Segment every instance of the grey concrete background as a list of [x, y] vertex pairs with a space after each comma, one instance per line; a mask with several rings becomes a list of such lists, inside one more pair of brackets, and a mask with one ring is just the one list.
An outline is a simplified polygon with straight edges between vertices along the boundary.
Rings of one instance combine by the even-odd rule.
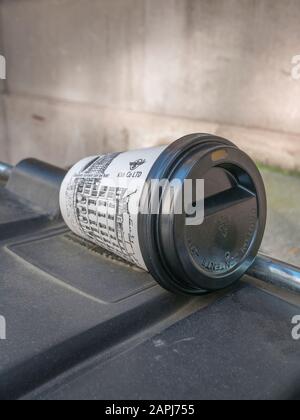
[[300, 0], [128, 0], [0, 0], [1, 48], [6, 57], [8, 77], [0, 102], [0, 157], [13, 163], [27, 156], [34, 156], [61, 165], [68, 165], [84, 155], [169, 142], [191, 131], [210, 132], [228, 137], [260, 161], [294, 169], [300, 169], [300, 82], [291, 79], [292, 57], [300, 53]]
[[262, 246], [262, 251], [266, 254], [295, 265], [299, 267], [300, 265], [300, 176], [291, 176], [276, 172], [269, 169], [263, 169], [262, 174], [264, 179], [267, 192], [268, 202], [268, 219], [265, 236]]
[[[9, 160], [8, 146], [7, 142], [8, 142], [7, 130], [6, 129], [5, 106], [4, 100], [5, 86], [6, 82], [0, 79], [0, 160], [7, 161]], [[0, 54], [4, 55], [3, 35], [2, 18], [1, 11], [2, 13], [2, 6], [0, 1]]]
[[5, 111], [3, 95], [2, 96], [3, 89], [3, 85], [4, 84], [0, 83], [0, 133], [0, 160], [4, 161], [8, 161], [9, 159], [8, 149], [7, 144], [7, 135], [5, 117]]

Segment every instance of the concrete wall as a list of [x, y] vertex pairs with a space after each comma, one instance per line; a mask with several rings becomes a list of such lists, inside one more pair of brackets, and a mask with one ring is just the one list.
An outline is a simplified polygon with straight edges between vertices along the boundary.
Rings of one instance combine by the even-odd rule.
[[[29, 154], [62, 165], [66, 165], [87, 154], [158, 144], [172, 140], [192, 131], [208, 131], [229, 137], [261, 161], [291, 168], [300, 168], [300, 82], [291, 79], [291, 58], [300, 53], [300, 0], [128, 0], [2, 0], [2, 28], [4, 49], [8, 65], [7, 93], [4, 98], [7, 127], [8, 159], [13, 163]], [[0, 154], [6, 143], [0, 138]]]
[[[0, 80], [0, 161], [9, 161], [8, 146], [7, 140], [8, 141], [7, 135], [6, 124], [5, 112], [4, 95], [3, 97], [5, 90], [5, 81], [1, 79]], [[1, 2], [0, 4], [0, 54], [2, 55], [4, 54], [3, 41], [2, 30], [1, 7]]]
[[8, 148], [7, 139], [7, 135], [5, 117], [5, 111], [3, 95], [3, 85], [4, 85], [2, 81], [0, 81], [0, 161], [4, 161], [4, 162], [9, 160]]

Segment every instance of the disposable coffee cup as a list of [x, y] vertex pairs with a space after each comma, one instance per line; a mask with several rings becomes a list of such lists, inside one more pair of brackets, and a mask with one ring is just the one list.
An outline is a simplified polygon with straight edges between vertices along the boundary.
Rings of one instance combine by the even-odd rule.
[[197, 295], [228, 287], [243, 276], [255, 259], [262, 241], [266, 222], [266, 196], [262, 177], [251, 158], [228, 140], [207, 134], [193, 134], [180, 139], [168, 146], [96, 156], [83, 159], [68, 172], [62, 184], [60, 195], [61, 212], [68, 227], [77, 235], [149, 272], [161, 286], [172, 292]]

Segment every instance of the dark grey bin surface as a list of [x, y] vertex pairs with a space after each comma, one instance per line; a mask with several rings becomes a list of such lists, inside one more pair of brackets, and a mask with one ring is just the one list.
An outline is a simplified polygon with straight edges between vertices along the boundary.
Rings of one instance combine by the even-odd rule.
[[[47, 208], [39, 209], [28, 200], [10, 189], [0, 187], [0, 256], [1, 266], [0, 289], [0, 313], [7, 320], [7, 341], [0, 341], [0, 399], [30, 398], [34, 399], [261, 399], [297, 398], [300, 394], [300, 342], [292, 340], [292, 317], [300, 314], [300, 301], [297, 296], [272, 290], [262, 290], [259, 285], [246, 278], [236, 288], [199, 298], [178, 297], [161, 289], [148, 274], [135, 268], [76, 238], [68, 232], [58, 214], [53, 216], [53, 202], [49, 218]], [[43, 191], [39, 188], [38, 194], [47, 194], [47, 187]]]

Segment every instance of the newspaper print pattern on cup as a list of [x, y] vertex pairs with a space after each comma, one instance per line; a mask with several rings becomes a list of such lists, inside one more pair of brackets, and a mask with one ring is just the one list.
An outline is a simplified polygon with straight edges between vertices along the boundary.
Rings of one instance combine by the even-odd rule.
[[138, 223], [139, 206], [142, 192], [147, 178], [152, 167], [163, 151], [165, 147], [154, 148], [92, 157], [84, 159], [75, 165], [67, 174], [62, 185], [60, 195], [60, 204], [63, 217], [69, 228], [77, 235], [100, 246], [133, 264], [147, 270], [141, 251], [139, 242]]

